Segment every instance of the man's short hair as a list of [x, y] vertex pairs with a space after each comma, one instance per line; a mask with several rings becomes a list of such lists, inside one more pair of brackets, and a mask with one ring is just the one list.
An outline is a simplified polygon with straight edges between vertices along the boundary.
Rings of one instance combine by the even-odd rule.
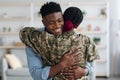
[[62, 12], [62, 11], [60, 6], [61, 5], [55, 2], [48, 2], [46, 3], [41, 7], [40, 12], [41, 16], [43, 17], [49, 14], [56, 12]]

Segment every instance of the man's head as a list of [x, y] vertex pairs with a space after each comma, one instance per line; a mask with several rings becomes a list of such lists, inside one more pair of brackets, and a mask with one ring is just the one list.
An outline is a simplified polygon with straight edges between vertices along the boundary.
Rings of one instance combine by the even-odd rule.
[[64, 24], [64, 22], [61, 8], [59, 4], [54, 2], [48, 2], [42, 6], [40, 10], [41, 15], [43, 20], [42, 21], [45, 26], [46, 31], [47, 31], [52, 34], [57, 35], [63, 34], [62, 33], [62, 28]]
[[83, 19], [83, 15], [81, 10], [79, 8], [75, 7], [70, 7], [66, 9], [63, 16], [64, 17], [65, 25], [63, 29], [65, 31], [69, 31], [73, 29], [73, 28], [77, 28], [80, 23], [81, 23]]

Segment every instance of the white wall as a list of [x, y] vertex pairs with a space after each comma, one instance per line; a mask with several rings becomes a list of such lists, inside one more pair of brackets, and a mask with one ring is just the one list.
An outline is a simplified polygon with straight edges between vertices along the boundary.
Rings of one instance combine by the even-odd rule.
[[110, 15], [111, 19], [120, 19], [120, 8], [119, 10], [120, 4], [120, 0], [108, 0], [110, 3]]

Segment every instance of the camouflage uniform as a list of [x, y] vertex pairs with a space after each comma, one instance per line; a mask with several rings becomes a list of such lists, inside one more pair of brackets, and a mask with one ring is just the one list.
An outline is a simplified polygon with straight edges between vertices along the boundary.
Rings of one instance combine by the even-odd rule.
[[[80, 50], [77, 52], [82, 56], [81, 61], [78, 65], [84, 68], [85, 68], [86, 62], [88, 61], [90, 62], [94, 60], [95, 59], [99, 58], [96, 48], [95, 44], [94, 44], [90, 38], [84, 35], [80, 34], [78, 35], [74, 33], [76, 32], [72, 31], [66, 32], [59, 36], [56, 36], [45, 31], [43, 32], [41, 32], [37, 29], [30, 27], [32, 28], [28, 27], [30, 28], [25, 28], [20, 31], [20, 37], [23, 43], [24, 43], [29, 46], [33, 48], [36, 53], [38, 53], [38, 55], [41, 55], [44, 62], [45, 67], [47, 65], [54, 65], [58, 63], [62, 57], [68, 50], [72, 50], [74, 53], [75, 49], [76, 49]], [[65, 76], [59, 73], [55, 76], [55, 80], [66, 80], [68, 79], [65, 79]], [[85, 80], [85, 78], [81, 78], [81, 80]]]

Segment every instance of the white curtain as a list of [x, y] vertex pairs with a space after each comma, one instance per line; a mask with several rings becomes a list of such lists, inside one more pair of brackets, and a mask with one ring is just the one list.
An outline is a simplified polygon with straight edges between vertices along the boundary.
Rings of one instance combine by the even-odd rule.
[[120, 59], [120, 35], [118, 34], [120, 31], [120, 20], [118, 20], [114, 19], [116, 20], [111, 20], [110, 25], [111, 25], [110, 28], [110, 47], [111, 57], [110, 57], [112, 62], [111, 63], [111, 74], [114, 75], [112, 74], [117, 75], [119, 76], [120, 74], [120, 68], [119, 70], [120, 66], [120, 61], [119, 63]]

